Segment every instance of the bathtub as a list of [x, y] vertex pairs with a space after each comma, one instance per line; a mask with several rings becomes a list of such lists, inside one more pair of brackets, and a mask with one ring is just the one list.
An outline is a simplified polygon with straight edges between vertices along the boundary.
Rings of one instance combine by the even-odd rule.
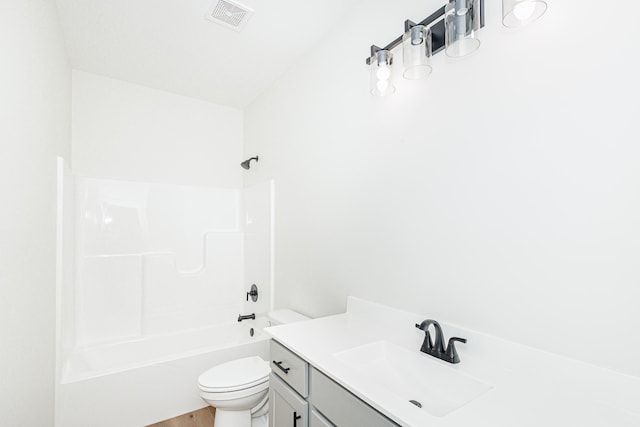
[[[269, 339], [262, 330], [269, 323], [267, 318], [260, 318], [179, 333], [149, 337], [75, 350], [65, 361], [60, 383], [57, 388], [56, 411], [56, 427], [130, 427], [141, 427], [199, 409], [207, 405], [199, 397], [197, 378], [205, 370], [215, 365], [238, 358], [258, 355], [268, 361], [269, 351]], [[250, 335], [251, 328], [255, 334]]]

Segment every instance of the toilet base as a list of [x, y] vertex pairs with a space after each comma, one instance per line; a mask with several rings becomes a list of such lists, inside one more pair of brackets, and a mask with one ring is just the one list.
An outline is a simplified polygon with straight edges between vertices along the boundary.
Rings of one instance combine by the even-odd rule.
[[216, 409], [214, 421], [214, 427], [252, 427], [252, 416], [250, 410], [238, 411], [229, 411], [218, 409]]
[[252, 417], [251, 411], [235, 411], [215, 410], [214, 427], [269, 427], [268, 413], [257, 417]]
[[257, 417], [252, 418], [252, 422], [251, 426], [254, 427], [269, 427], [269, 423], [268, 414], [264, 414], [264, 415]]

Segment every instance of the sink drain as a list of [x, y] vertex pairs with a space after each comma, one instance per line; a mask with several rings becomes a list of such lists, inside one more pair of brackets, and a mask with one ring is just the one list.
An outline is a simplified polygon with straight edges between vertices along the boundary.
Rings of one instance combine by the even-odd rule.
[[418, 408], [422, 408], [422, 404], [419, 402], [415, 400], [410, 400], [409, 402], [418, 407]]

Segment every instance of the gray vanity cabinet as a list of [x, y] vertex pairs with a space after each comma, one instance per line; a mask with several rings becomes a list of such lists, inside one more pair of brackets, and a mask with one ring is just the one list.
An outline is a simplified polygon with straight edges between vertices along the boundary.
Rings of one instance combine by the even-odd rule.
[[272, 374], [270, 378], [270, 427], [308, 427], [308, 403], [289, 387], [277, 376]]
[[271, 344], [271, 364], [272, 372], [270, 380], [270, 427], [353, 427], [357, 426], [378, 427], [395, 427], [399, 426], [365, 403], [282, 345], [272, 339]]
[[272, 373], [270, 377], [269, 394], [270, 409], [269, 413], [270, 427], [309, 427], [309, 405], [305, 399], [308, 395], [309, 373], [309, 367], [308, 363], [280, 344], [272, 340], [270, 348], [271, 364]]
[[334, 427], [334, 425], [323, 416], [314, 409], [311, 410], [310, 419], [310, 427]]
[[356, 426], [379, 427], [397, 427], [398, 425], [384, 416], [316, 369], [311, 366], [310, 390], [309, 401], [314, 409], [324, 416], [331, 426], [347, 427]]

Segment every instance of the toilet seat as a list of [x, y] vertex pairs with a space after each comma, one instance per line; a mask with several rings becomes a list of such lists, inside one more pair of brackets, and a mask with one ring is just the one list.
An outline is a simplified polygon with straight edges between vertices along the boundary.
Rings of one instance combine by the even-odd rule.
[[200, 390], [200, 396], [209, 400], [225, 401], [239, 399], [244, 398], [250, 396], [259, 394], [268, 390], [269, 384], [268, 380], [260, 385], [256, 387], [252, 387], [240, 390], [232, 391], [214, 391]]
[[245, 390], [252, 389], [256, 392], [268, 387], [268, 380], [271, 369], [268, 363], [259, 357], [254, 356], [235, 360], [218, 365], [202, 373], [198, 379], [199, 388], [204, 392], [211, 393], [221, 393], [241, 391]]
[[261, 379], [248, 384], [239, 385], [235, 386], [221, 387], [209, 387], [199, 384], [200, 390], [204, 392], [215, 393], [224, 393], [228, 392], [241, 391], [254, 388], [257, 390], [261, 389], [260, 385], [266, 384], [268, 386], [269, 377], [268, 376]]

